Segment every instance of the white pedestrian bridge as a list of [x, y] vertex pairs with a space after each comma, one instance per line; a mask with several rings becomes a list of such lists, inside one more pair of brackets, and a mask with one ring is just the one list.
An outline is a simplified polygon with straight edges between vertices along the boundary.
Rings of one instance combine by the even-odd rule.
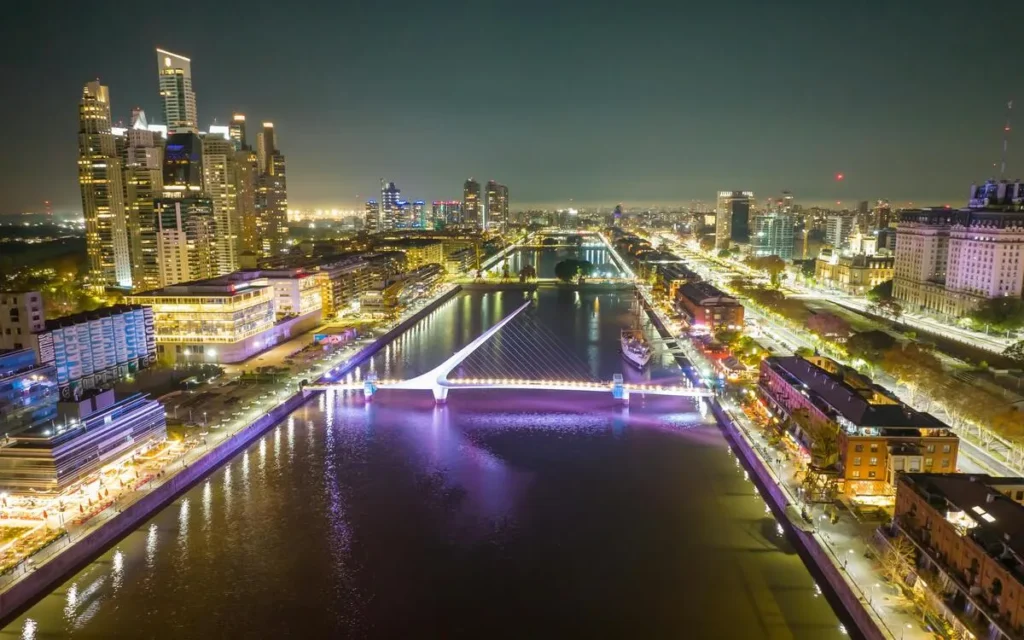
[[702, 398], [714, 395], [710, 389], [687, 385], [631, 384], [625, 383], [621, 375], [614, 376], [613, 380], [607, 382], [576, 380], [503, 378], [449, 378], [451, 372], [506, 325], [533, 303], [527, 301], [503, 319], [432, 370], [408, 380], [378, 380], [372, 373], [360, 382], [327, 382], [323, 379], [303, 388], [314, 391], [339, 390], [362, 390], [367, 400], [371, 400], [374, 394], [383, 389], [416, 390], [431, 391], [436, 402], [440, 404], [446, 402], [449, 392], [454, 389], [466, 390], [477, 389], [526, 389], [556, 391], [611, 393], [614, 399], [627, 404], [632, 393]]

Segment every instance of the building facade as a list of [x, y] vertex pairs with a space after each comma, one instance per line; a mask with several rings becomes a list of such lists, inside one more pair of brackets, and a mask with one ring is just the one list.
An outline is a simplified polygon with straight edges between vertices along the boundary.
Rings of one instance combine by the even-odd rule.
[[388, 240], [373, 243], [376, 251], [400, 251], [406, 254], [407, 264], [408, 269], [415, 269], [427, 264], [445, 264], [444, 244], [440, 241], [427, 239], [403, 239], [401, 240]]
[[18, 350], [35, 346], [31, 336], [45, 328], [45, 313], [42, 297], [39, 291], [15, 292], [0, 292], [0, 351], [11, 350]]
[[744, 310], [742, 305], [735, 299], [706, 282], [690, 282], [678, 287], [675, 299], [675, 305], [695, 330], [714, 333], [720, 329], [741, 330], [744, 325]]
[[434, 201], [432, 204], [432, 221], [431, 228], [439, 228], [448, 225], [457, 225], [462, 223], [462, 203], [459, 201]]
[[744, 244], [750, 242], [750, 226], [751, 210], [754, 204], [754, 193], [750, 191], [720, 191], [717, 197], [716, 220], [716, 248], [728, 248], [732, 242]]
[[192, 83], [190, 58], [157, 48], [157, 58], [160, 95], [163, 101], [163, 115], [170, 134], [183, 131], [194, 132], [198, 131], [198, 124], [195, 94]]
[[163, 188], [163, 164], [164, 142], [159, 134], [146, 128], [144, 114], [139, 110], [132, 128], [125, 131], [124, 176], [125, 202], [132, 268], [132, 289], [136, 291], [160, 286], [160, 270], [158, 257], [155, 201], [161, 196]]
[[785, 260], [789, 260], [793, 258], [794, 238], [794, 220], [792, 215], [778, 212], [772, 212], [753, 216], [753, 232], [751, 238], [751, 249], [753, 256], [762, 257], [775, 255]]
[[851, 295], [864, 295], [872, 288], [894, 278], [895, 258], [890, 256], [843, 255], [834, 249], [822, 249], [815, 262], [815, 277], [819, 283], [827, 287], [840, 290]]
[[855, 216], [845, 215], [833, 215], [826, 218], [825, 237], [826, 243], [837, 249], [847, 248], [849, 239], [855, 228]]
[[37, 353], [32, 348], [0, 353], [0, 436], [6, 436], [48, 421], [55, 417], [59, 396], [55, 368], [51, 365], [39, 365]]
[[493, 180], [489, 180], [486, 186], [486, 221], [485, 230], [495, 231], [500, 233], [504, 230], [508, 220], [508, 207], [509, 209], [508, 189], [506, 185], [500, 184]]
[[462, 215], [459, 223], [482, 229], [484, 221], [481, 206], [481, 192], [480, 183], [471, 178], [464, 182], [462, 205], [461, 210]]

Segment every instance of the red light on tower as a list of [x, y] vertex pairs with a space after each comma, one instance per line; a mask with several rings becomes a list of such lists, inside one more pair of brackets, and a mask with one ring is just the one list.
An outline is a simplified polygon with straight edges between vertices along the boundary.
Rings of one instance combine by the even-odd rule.
[[844, 180], [844, 174], [842, 173], [837, 173], [836, 175], [836, 179], [837, 181], [841, 181]]

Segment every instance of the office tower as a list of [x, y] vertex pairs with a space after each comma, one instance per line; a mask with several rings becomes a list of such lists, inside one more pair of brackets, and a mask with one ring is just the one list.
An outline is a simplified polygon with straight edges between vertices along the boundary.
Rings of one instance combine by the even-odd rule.
[[787, 190], [783, 190], [780, 201], [779, 211], [783, 213], [795, 213], [795, 203], [793, 194]]
[[865, 215], [869, 213], [869, 202], [866, 200], [862, 201], [859, 201], [857, 211], [858, 215], [859, 214]]
[[267, 159], [269, 171], [262, 174], [258, 182], [256, 197], [257, 224], [261, 243], [262, 256], [279, 256], [286, 251], [288, 242], [287, 213], [287, 190], [285, 157], [277, 151], [270, 152]]
[[892, 222], [892, 210], [889, 201], [884, 199], [879, 199], [876, 203], [872, 211], [872, 226], [873, 230], [880, 230], [890, 227]]
[[232, 121], [229, 127], [229, 136], [237, 151], [248, 147], [247, 143], [245, 124], [245, 116], [242, 114], [233, 114]]
[[827, 218], [826, 223], [826, 243], [838, 250], [847, 246], [849, 238], [853, 230], [855, 220], [854, 216], [848, 215], [832, 215]]
[[161, 198], [156, 201], [157, 241], [161, 288], [179, 283], [214, 277], [217, 273], [213, 204], [210, 199], [200, 196], [188, 196], [180, 198]]
[[794, 220], [791, 214], [779, 212], [756, 214], [753, 219], [753, 233], [751, 239], [752, 255], [759, 257], [775, 255], [785, 260], [793, 258], [794, 242]]
[[190, 59], [161, 49], [157, 49], [160, 94], [163, 99], [164, 119], [169, 133], [188, 132], [196, 132], [198, 125], [195, 96], [192, 83]]
[[381, 211], [378, 201], [370, 199], [365, 203], [364, 212], [364, 229], [369, 233], [374, 233], [381, 230]]
[[716, 216], [716, 246], [720, 248], [727, 248], [732, 243], [747, 243], [750, 239], [750, 212], [754, 197], [753, 191], [720, 191], [718, 194]]
[[166, 142], [163, 166], [163, 185], [164, 197], [183, 197], [200, 194], [203, 189], [202, 142], [197, 134], [189, 132], [169, 134]]
[[138, 110], [133, 116], [133, 127], [127, 130], [124, 163], [125, 202], [130, 250], [132, 261], [132, 287], [134, 291], [144, 291], [161, 286], [157, 242], [155, 201], [161, 197], [163, 184], [163, 141], [159, 134], [147, 128], [144, 111]]
[[272, 122], [264, 122], [262, 131], [258, 136], [258, 147], [257, 152], [260, 157], [261, 163], [261, 170], [265, 173], [271, 173], [272, 154], [277, 151], [276, 143], [275, 139], [274, 126]]
[[491, 230], [501, 232], [507, 223], [508, 211], [508, 191], [507, 186], [498, 183], [491, 179], [486, 186], [486, 203], [487, 209], [486, 213], [487, 227]]
[[86, 230], [86, 245], [90, 268], [90, 285], [97, 288], [108, 286], [130, 288], [132, 284], [132, 268], [124, 199], [122, 163], [111, 127], [110, 106], [108, 88], [96, 81], [85, 84], [79, 108], [79, 140], [78, 171]]
[[623, 213], [622, 204], [617, 204], [614, 209], [612, 216], [612, 221], [614, 226], [620, 226], [622, 222]]
[[462, 224], [483, 228], [484, 221], [481, 210], [481, 191], [480, 184], [471, 177], [464, 184], [462, 207]]
[[942, 208], [906, 211], [901, 214], [896, 234], [896, 247], [894, 269], [893, 296], [912, 310], [926, 309], [939, 312], [945, 305], [942, 301], [949, 257], [950, 232], [955, 211]]
[[410, 203], [412, 224], [415, 228], [424, 229], [431, 226], [426, 216], [425, 202], [421, 200], [417, 200]]
[[460, 223], [462, 216], [461, 209], [462, 205], [461, 201], [433, 201], [432, 206], [431, 227], [436, 228], [449, 224], [455, 225]]
[[216, 270], [214, 275], [221, 275], [233, 272], [238, 268], [239, 222], [237, 218], [237, 201], [235, 151], [234, 142], [225, 137], [217, 136], [210, 132], [202, 141], [204, 187], [205, 195], [212, 200], [214, 229]]
[[401, 193], [399, 188], [392, 182], [385, 181], [382, 177], [381, 182], [381, 188], [379, 230], [384, 231], [394, 229], [400, 222], [400, 213], [399, 203], [401, 200]]
[[237, 197], [236, 210], [240, 237], [238, 250], [239, 258], [243, 253], [258, 256], [262, 253], [262, 247], [256, 203], [260, 172], [257, 154], [246, 145], [235, 152], [235, 192]]
[[260, 173], [261, 175], [266, 172], [265, 170], [267, 163], [267, 156], [264, 132], [262, 131], [257, 133], [257, 146], [256, 151]]

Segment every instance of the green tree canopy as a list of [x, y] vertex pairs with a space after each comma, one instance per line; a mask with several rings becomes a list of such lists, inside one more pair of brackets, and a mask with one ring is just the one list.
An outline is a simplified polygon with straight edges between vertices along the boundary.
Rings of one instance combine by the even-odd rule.
[[866, 295], [869, 302], [876, 303], [893, 297], [893, 279], [886, 280], [888, 281], [883, 282], [869, 290]]
[[589, 276], [593, 269], [593, 265], [589, 261], [572, 259], [567, 259], [559, 262], [555, 266], [555, 274], [557, 278], [565, 282], [573, 282]]
[[1018, 341], [1008, 347], [1004, 350], [1003, 355], [1020, 365], [1024, 365], [1024, 340]]
[[856, 333], [847, 340], [846, 347], [848, 352], [852, 357], [861, 359], [871, 364], [877, 364], [882, 361], [885, 352], [894, 347], [896, 343], [896, 339], [884, 331], [873, 330]]
[[1024, 327], [1024, 299], [1012, 296], [1005, 296], [986, 300], [970, 313], [969, 317], [977, 327], [990, 327], [998, 331], [1012, 331]]

